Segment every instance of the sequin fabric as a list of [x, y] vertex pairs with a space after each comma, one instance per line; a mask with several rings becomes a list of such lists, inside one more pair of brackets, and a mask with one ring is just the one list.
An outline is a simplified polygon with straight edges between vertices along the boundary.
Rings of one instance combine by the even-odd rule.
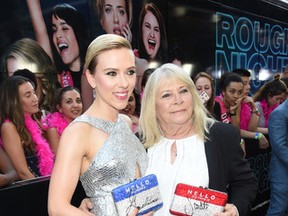
[[132, 132], [125, 121], [120, 116], [116, 122], [111, 122], [85, 115], [82, 115], [73, 121], [75, 122], [83, 122], [91, 125], [109, 134], [108, 139], [103, 144], [99, 151], [91, 163], [88, 169], [84, 174], [79, 177], [87, 196], [92, 200], [93, 208], [92, 212], [98, 215], [105, 215], [114, 216], [118, 215], [115, 206], [112, 195], [112, 190], [119, 186], [134, 180], [136, 171], [137, 163], [140, 169], [141, 176], [144, 176], [148, 163], [148, 157], [144, 148], [140, 141]]

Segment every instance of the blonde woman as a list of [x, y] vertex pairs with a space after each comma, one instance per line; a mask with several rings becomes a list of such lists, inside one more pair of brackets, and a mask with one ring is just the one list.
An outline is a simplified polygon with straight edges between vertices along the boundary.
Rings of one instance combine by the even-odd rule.
[[146, 174], [155, 173], [158, 179], [160, 190], [164, 204], [162, 208], [154, 213], [155, 216], [170, 215], [169, 210], [173, 197], [176, 185], [182, 183], [199, 187], [207, 187], [216, 190], [228, 193], [229, 200], [224, 209], [224, 214], [219, 212], [214, 215], [247, 215], [257, 192], [257, 180], [247, 160], [242, 157], [243, 153], [240, 147], [240, 131], [236, 127], [215, 121], [207, 116], [206, 110], [200, 98], [192, 80], [186, 72], [178, 66], [173, 64], [164, 64], [152, 73], [145, 87], [141, 110], [140, 121], [140, 131], [144, 144], [148, 149], [149, 162]]
[[97, 215], [108, 215], [112, 216], [117, 215], [113, 198], [111, 193], [113, 189], [145, 174], [148, 160], [146, 152], [136, 136], [131, 131], [132, 124], [130, 118], [127, 116], [119, 114], [119, 110], [126, 107], [128, 100], [135, 86], [136, 79], [135, 66], [135, 58], [129, 41], [120, 36], [112, 34], [105, 34], [98, 37], [92, 42], [88, 48], [85, 61], [86, 75], [90, 85], [95, 91], [96, 96], [91, 106], [81, 116], [77, 118], [66, 128], [61, 137], [57, 152], [55, 166], [51, 178], [49, 190], [48, 205], [49, 215], [86, 215], [89, 214], [71, 205], [70, 201], [80, 178], [86, 194], [90, 199], [92, 203], [92, 208], [91, 212]]

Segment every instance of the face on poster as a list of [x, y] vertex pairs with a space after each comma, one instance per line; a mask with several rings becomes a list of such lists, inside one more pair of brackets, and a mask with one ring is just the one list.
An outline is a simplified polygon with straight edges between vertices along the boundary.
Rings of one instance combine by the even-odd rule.
[[[49, 18], [50, 11], [57, 5], [67, 3], [74, 7], [83, 17], [87, 26], [90, 41], [99, 35], [106, 33], [118, 34], [128, 39], [136, 53], [142, 58], [151, 61], [160, 59], [162, 62], [183, 61], [179, 64], [190, 64], [190, 71], [192, 75], [200, 71], [206, 71], [216, 78], [224, 72], [239, 67], [244, 67], [256, 72], [255, 80], [263, 77], [259, 75], [260, 69], [265, 69], [270, 75], [284, 70], [287, 63], [286, 54], [287, 50], [285, 45], [286, 39], [285, 34], [287, 27], [283, 22], [269, 19], [269, 10], [266, 18], [253, 16], [245, 11], [229, 11], [212, 3], [206, 3], [202, 6], [198, 3], [169, 0], [165, 1], [107, 0], [56, 0], [54, 1], [40, 1], [42, 13], [46, 23]], [[1, 34], [1, 38], [5, 38], [1, 43], [1, 53], [13, 42], [23, 37], [36, 38], [28, 8], [27, 1], [21, 1], [13, 0], [2, 7], [2, 16], [8, 16], [7, 11], [11, 14], [15, 14], [8, 23], [3, 18], [0, 24], [4, 30]], [[161, 13], [162, 20], [157, 17], [157, 12], [148, 11], [142, 22], [141, 11], [149, 3], [155, 4]], [[52, 26], [47, 26], [47, 30], [51, 30]]]

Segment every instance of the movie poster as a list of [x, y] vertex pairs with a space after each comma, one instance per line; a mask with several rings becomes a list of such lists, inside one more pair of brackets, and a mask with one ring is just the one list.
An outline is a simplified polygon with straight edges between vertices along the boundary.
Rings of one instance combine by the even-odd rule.
[[[265, 16], [260, 16], [255, 13], [248, 12], [248, 8], [240, 8], [219, 4], [215, 1], [155, 0], [125, 0], [113, 1], [109, 7], [103, 6], [104, 0], [55, 0], [51, 1], [37, 0], [10, 0], [0, 5], [0, 34], [1, 80], [8, 76], [4, 59], [8, 48], [17, 41], [24, 38], [30, 38], [38, 42], [60, 68], [57, 75], [64, 69], [80, 71], [84, 68], [73, 67], [58, 56], [56, 50], [61, 53], [78, 44], [79, 53], [82, 57], [82, 65], [87, 45], [95, 38], [104, 33], [118, 34], [126, 38], [131, 42], [135, 56], [139, 59], [137, 87], [141, 91], [141, 81], [144, 71], [148, 68], [155, 68], [164, 63], [171, 62], [183, 67], [192, 77], [203, 70], [207, 72], [215, 79], [215, 87], [217, 93], [217, 81], [223, 73], [238, 68], [248, 69], [252, 73], [251, 93], [255, 92], [264, 82], [273, 78], [276, 73], [282, 73], [288, 63], [287, 51], [288, 25], [281, 20], [273, 19], [272, 13], [268, 7]], [[251, 155], [250, 162], [257, 175], [261, 178], [261, 184], [259, 188], [259, 198], [254, 206], [265, 205], [269, 199], [268, 168], [270, 157], [269, 152], [263, 152], [259, 155]], [[56, 7], [71, 7], [73, 15], [68, 13], [62, 18], [72, 24], [75, 41], [71, 42], [64, 40], [58, 43], [48, 38], [60, 27], [64, 35], [67, 30], [67, 24], [59, 23], [58, 27], [51, 24], [52, 17], [51, 12]], [[144, 19], [146, 9], [150, 14], [149, 19]]]

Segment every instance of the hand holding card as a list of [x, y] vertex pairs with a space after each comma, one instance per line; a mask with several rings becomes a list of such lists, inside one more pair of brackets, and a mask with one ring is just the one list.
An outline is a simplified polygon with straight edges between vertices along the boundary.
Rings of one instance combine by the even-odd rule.
[[207, 102], [210, 98], [208, 94], [204, 91], [200, 94], [200, 96], [203, 102], [203, 104]]
[[130, 215], [135, 208], [139, 209], [138, 215], [142, 215], [147, 213], [151, 211], [155, 211], [163, 206], [163, 204], [158, 186], [158, 181], [156, 175], [152, 174], [135, 180], [131, 182], [113, 189], [112, 193], [113, 197], [117, 210], [119, 216], [123, 216]]
[[214, 190], [202, 188], [197, 187], [179, 183], [176, 187], [174, 197], [171, 204], [170, 209], [170, 213], [174, 215], [189, 216], [189, 215], [202, 216], [210, 216], [217, 212], [223, 212], [225, 204], [227, 203], [228, 197], [226, 193], [221, 192]]

